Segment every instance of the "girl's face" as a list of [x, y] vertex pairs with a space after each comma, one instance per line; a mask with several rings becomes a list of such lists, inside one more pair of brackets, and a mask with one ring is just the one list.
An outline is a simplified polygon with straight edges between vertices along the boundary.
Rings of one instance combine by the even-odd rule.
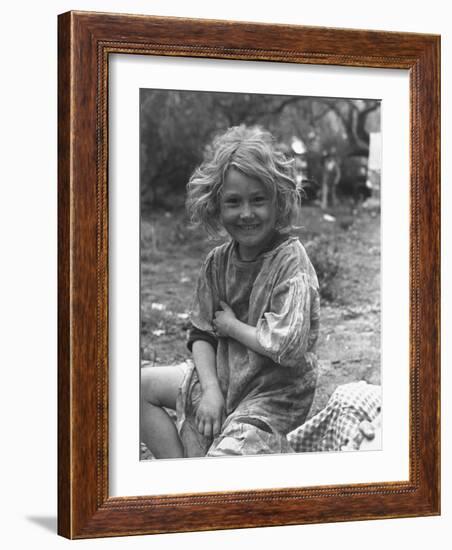
[[241, 259], [249, 260], [254, 259], [269, 243], [274, 235], [276, 220], [276, 211], [275, 202], [263, 184], [258, 180], [247, 176], [232, 167], [227, 173], [223, 185], [220, 200], [220, 209], [221, 223], [232, 238], [238, 242]]

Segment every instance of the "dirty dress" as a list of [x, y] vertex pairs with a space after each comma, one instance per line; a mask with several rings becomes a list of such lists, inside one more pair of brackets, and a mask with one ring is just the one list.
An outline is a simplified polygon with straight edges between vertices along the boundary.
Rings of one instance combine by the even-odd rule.
[[[216, 367], [219, 384], [225, 400], [226, 420], [218, 437], [213, 441], [198, 433], [194, 419], [201, 395], [200, 383], [193, 362], [188, 362], [184, 379], [177, 400], [177, 426], [187, 456], [219, 456], [231, 454], [247, 454], [291, 452], [285, 435], [305, 422], [313, 399], [317, 376], [317, 361], [315, 351], [319, 328], [319, 297], [317, 276], [304, 248], [297, 237], [278, 235], [271, 247], [252, 261], [244, 261], [239, 257], [237, 242], [231, 241], [213, 249], [207, 257], [201, 269], [191, 311], [192, 330], [189, 340], [204, 339], [211, 342], [216, 350]], [[257, 341], [267, 352], [266, 356], [256, 353], [232, 338], [217, 337], [212, 323], [216, 311], [220, 309], [220, 301], [226, 301], [240, 321], [257, 328]]]

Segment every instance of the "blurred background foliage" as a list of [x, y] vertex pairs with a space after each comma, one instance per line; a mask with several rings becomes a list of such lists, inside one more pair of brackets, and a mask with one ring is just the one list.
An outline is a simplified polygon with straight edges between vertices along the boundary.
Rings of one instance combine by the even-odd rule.
[[[141, 148], [140, 166], [142, 213], [146, 214], [151, 208], [175, 209], [183, 206], [186, 184], [194, 168], [202, 161], [203, 151], [214, 136], [231, 126], [243, 123], [249, 125], [260, 125], [271, 131], [281, 148], [288, 154], [303, 157], [303, 177], [311, 191], [308, 198], [313, 200], [317, 197], [322, 171], [322, 158], [328, 153], [334, 152], [342, 166], [342, 177], [341, 186], [345, 193], [354, 194], [360, 166], [366, 165], [369, 152], [370, 132], [380, 132], [380, 101], [369, 99], [353, 99], [211, 92], [175, 91], [142, 89], [141, 94], [140, 138]], [[291, 147], [295, 141], [302, 146], [296, 154]]]

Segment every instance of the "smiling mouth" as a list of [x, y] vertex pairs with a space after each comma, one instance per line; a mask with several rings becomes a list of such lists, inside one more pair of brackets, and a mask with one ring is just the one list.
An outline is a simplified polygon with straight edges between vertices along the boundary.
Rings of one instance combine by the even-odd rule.
[[243, 225], [239, 226], [241, 231], [251, 231], [259, 227], [259, 224], [249, 224], [247, 225]]

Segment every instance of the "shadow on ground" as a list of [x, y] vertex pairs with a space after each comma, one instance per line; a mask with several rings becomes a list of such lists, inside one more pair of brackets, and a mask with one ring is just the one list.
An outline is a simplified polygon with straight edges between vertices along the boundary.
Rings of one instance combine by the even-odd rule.
[[26, 519], [30, 522], [36, 524], [44, 529], [53, 533], [57, 533], [57, 518], [54, 516], [28, 516]]

